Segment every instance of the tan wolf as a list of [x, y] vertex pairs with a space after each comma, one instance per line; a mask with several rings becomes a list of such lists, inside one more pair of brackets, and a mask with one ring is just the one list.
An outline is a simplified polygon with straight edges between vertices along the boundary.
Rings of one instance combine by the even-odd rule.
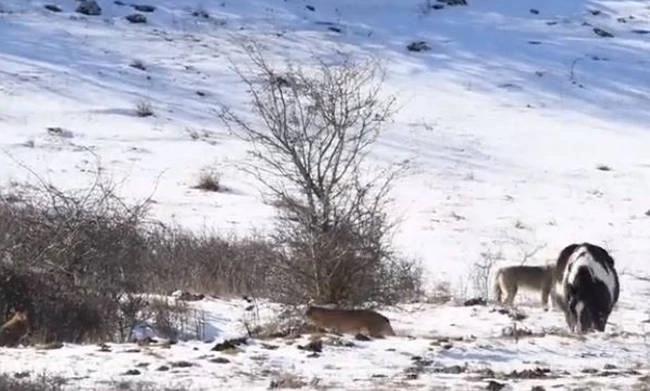
[[386, 336], [394, 336], [395, 333], [390, 324], [389, 319], [373, 310], [357, 309], [332, 309], [310, 305], [305, 314], [310, 321], [317, 326], [326, 329], [330, 329], [336, 332], [341, 333], [362, 334], [376, 338], [382, 338]]
[[29, 325], [26, 311], [16, 311], [11, 319], [9, 320], [0, 327], [0, 346], [14, 347], [29, 333]]
[[[548, 304], [551, 291], [553, 285], [554, 271], [554, 266], [550, 265], [538, 266], [530, 266], [523, 265], [519, 266], [511, 266], [500, 268], [497, 272], [495, 277], [494, 290], [495, 296], [498, 302], [503, 303], [509, 306], [513, 305], [514, 300], [519, 288], [540, 292], [541, 294], [541, 302], [544, 309], [548, 309]], [[502, 296], [504, 292], [506, 296], [502, 302]]]

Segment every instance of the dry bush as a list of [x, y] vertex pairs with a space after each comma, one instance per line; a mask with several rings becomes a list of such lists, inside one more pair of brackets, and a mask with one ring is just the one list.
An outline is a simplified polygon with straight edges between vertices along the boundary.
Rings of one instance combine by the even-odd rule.
[[[81, 192], [64, 192], [44, 182], [37, 186], [26, 186], [0, 198], [0, 318], [8, 314], [14, 306], [23, 306], [29, 311], [33, 342], [49, 342], [54, 341], [83, 342], [127, 339], [131, 328], [144, 319], [143, 311], [150, 305], [137, 295], [145, 292], [169, 294], [173, 290], [191, 288], [217, 294], [267, 294], [266, 279], [268, 259], [275, 254], [271, 246], [260, 238], [219, 237], [207, 232], [198, 234], [151, 225], [147, 218], [147, 201], [130, 205], [116, 195], [108, 184], [98, 177], [92, 186]], [[172, 322], [180, 322], [181, 335], [202, 335], [201, 314], [188, 313], [173, 319], [174, 311], [167, 311]]]
[[[501, 264], [505, 258], [501, 249], [498, 250], [488, 249], [480, 253], [481, 259], [471, 265], [470, 271], [467, 279], [470, 283], [470, 287], [473, 292], [474, 297], [480, 297], [487, 300], [493, 296], [493, 289], [496, 282], [495, 278], [499, 268], [506, 266]], [[530, 249], [521, 248], [519, 251], [521, 259], [518, 265], [525, 265], [542, 249], [547, 245], [543, 244]]]
[[145, 100], [141, 100], [136, 103], [136, 107], [135, 112], [138, 117], [146, 117], [153, 116], [154, 114], [153, 107], [151, 103], [151, 102]]
[[110, 390], [121, 391], [189, 391], [185, 386], [164, 386], [151, 382], [137, 381], [123, 380], [121, 381], [114, 381], [110, 383]]
[[349, 229], [329, 228], [327, 232], [316, 233], [298, 223], [294, 225], [287, 221], [283, 228], [276, 232], [275, 241], [283, 246], [282, 256], [272, 266], [268, 284], [274, 288], [271, 293], [272, 298], [289, 304], [303, 304], [311, 299], [321, 303], [335, 303], [349, 305], [365, 304], [368, 302], [393, 304], [399, 301], [407, 301], [417, 299], [421, 292], [421, 279], [422, 269], [416, 262], [401, 259], [377, 242], [382, 239], [375, 236], [368, 237]]
[[487, 251], [481, 252], [481, 260], [472, 264], [469, 274], [469, 279], [474, 297], [479, 297], [486, 300], [491, 296], [490, 288], [491, 290], [490, 278], [494, 271], [494, 267], [497, 261], [503, 259], [503, 256], [501, 252], [494, 252], [489, 250]]
[[144, 287], [147, 291], [165, 293], [169, 293], [177, 289], [190, 290], [218, 295], [231, 295], [252, 294], [258, 296], [268, 296], [267, 277], [270, 264], [277, 255], [269, 241], [258, 235], [253, 234], [249, 237], [219, 236], [210, 232], [195, 233], [175, 228], [160, 227], [150, 233], [148, 240], [150, 251], [151, 263], [155, 265], [156, 272]]
[[5, 391], [58, 391], [63, 390], [64, 380], [59, 378], [44, 376], [46, 375], [39, 376], [35, 379], [25, 378], [19, 379], [15, 378], [8, 374], [0, 374], [0, 390]]
[[207, 191], [218, 192], [226, 190], [221, 184], [221, 174], [213, 169], [203, 169], [199, 175], [198, 182], [194, 187], [194, 188]]
[[[37, 185], [16, 186], [8, 193], [0, 193], [0, 317], [6, 316], [15, 306], [23, 306], [29, 311], [33, 342], [88, 342], [127, 339], [132, 327], [150, 316], [157, 317], [162, 325], [180, 323], [181, 334], [202, 336], [201, 314], [164, 309], [154, 316], [151, 311], [151, 303], [141, 298], [143, 293], [157, 293], [167, 295], [178, 289], [228, 296], [245, 294], [260, 297], [284, 296], [288, 291], [280, 289], [278, 284], [293, 284], [292, 279], [277, 278], [277, 265], [290, 265], [282, 262], [287, 253], [278, 249], [278, 243], [256, 234], [246, 237], [222, 235], [210, 231], [192, 232], [175, 227], [168, 227], [148, 219], [148, 199], [138, 203], [129, 203], [115, 194], [112, 184], [98, 175], [90, 186], [82, 191], [63, 191], [37, 177]], [[377, 292], [397, 298], [404, 291], [412, 292], [411, 263], [383, 263], [368, 275], [363, 275], [371, 285], [382, 286]], [[341, 266], [337, 272], [348, 270]], [[330, 283], [338, 277], [333, 274]]]
[[272, 265], [270, 276], [275, 298], [288, 303], [304, 303], [310, 298], [323, 303], [358, 304], [369, 301], [389, 303], [419, 295], [421, 271], [415, 262], [401, 258], [392, 250], [390, 240], [395, 224], [386, 213], [391, 201], [389, 195], [393, 182], [402, 172], [401, 167], [392, 167], [375, 175], [370, 173], [365, 157], [381, 132], [383, 125], [393, 114], [395, 98], [381, 96], [383, 69], [374, 61], [359, 61], [344, 55], [335, 63], [317, 59], [315, 69], [308, 69], [290, 64], [281, 70], [270, 64], [258, 46], [253, 43], [245, 47], [253, 68], [245, 71], [237, 65], [235, 70], [252, 95], [252, 112], [259, 118], [261, 125], [251, 124], [227, 108], [222, 108], [221, 117], [233, 131], [252, 146], [254, 162], [248, 169], [268, 190], [270, 198], [279, 208], [281, 219], [274, 233], [274, 245], [282, 252]]
[[204, 323], [205, 319], [203, 311], [194, 309], [189, 306], [185, 302], [176, 300], [170, 300], [163, 298], [151, 299], [149, 306], [143, 312], [142, 317], [151, 321], [152, 325], [158, 334], [167, 339], [175, 341], [181, 340], [196, 339], [203, 340], [205, 335], [204, 330]]
[[298, 306], [286, 305], [271, 319], [263, 323], [259, 322], [259, 318], [255, 318], [244, 326], [248, 330], [249, 336], [257, 338], [276, 338], [297, 337], [303, 334], [319, 332], [319, 329], [309, 323], [304, 314], [305, 310], [303, 306]]
[[299, 389], [303, 388], [309, 384], [301, 377], [295, 374], [287, 372], [283, 372], [276, 375], [269, 385], [268, 389]]
[[142, 285], [143, 266], [139, 261], [147, 251], [145, 237], [137, 230], [146, 211], [146, 203], [127, 207], [114, 193], [110, 186], [98, 179], [90, 188], [82, 192], [64, 192], [44, 182], [40, 186], [27, 188], [14, 202], [5, 201], [13, 197], [3, 197], [0, 206], [0, 280], [0, 308], [6, 312], [16, 305], [24, 305], [30, 311], [30, 322], [36, 334], [46, 341], [79, 341], [111, 338], [117, 329], [119, 300], [123, 293], [133, 291]]
[[453, 296], [450, 283], [446, 281], [444, 281], [436, 284], [432, 290], [432, 291], [427, 293], [425, 302], [429, 303], [438, 304], [443, 304], [448, 302], [452, 300]]
[[147, 326], [152, 328], [158, 336], [173, 341], [195, 339], [203, 340], [205, 335], [204, 329], [205, 315], [203, 310], [191, 308], [185, 301], [173, 299], [163, 296], [128, 295], [121, 303], [120, 314], [120, 341], [133, 341], [133, 331], [135, 326]]
[[118, 325], [119, 339], [121, 341], [125, 341], [130, 338], [131, 332], [134, 326], [143, 322], [147, 319], [143, 309], [147, 308], [150, 304], [144, 297], [133, 294], [125, 294], [119, 302], [119, 309], [118, 307], [119, 315], [118, 319], [119, 327]]

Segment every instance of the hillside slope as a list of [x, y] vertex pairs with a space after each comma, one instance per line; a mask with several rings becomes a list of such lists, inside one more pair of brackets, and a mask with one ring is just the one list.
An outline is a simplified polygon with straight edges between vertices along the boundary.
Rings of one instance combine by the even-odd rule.
[[[236, 168], [246, 156], [246, 146], [226, 130], [215, 113], [220, 103], [246, 113], [248, 96], [229, 66], [245, 57], [238, 44], [244, 38], [263, 42], [274, 59], [307, 63], [312, 53], [326, 55], [335, 50], [380, 56], [387, 66], [386, 92], [397, 94], [401, 109], [373, 150], [372, 158], [382, 163], [409, 158], [411, 170], [395, 189], [395, 216], [404, 220], [395, 239], [399, 250], [423, 260], [430, 288], [446, 281], [457, 294], [472, 295], [470, 278], [474, 263], [488, 259], [516, 264], [533, 252], [532, 263], [550, 260], [568, 243], [590, 241], [607, 247], [615, 258], [621, 278], [621, 322], [614, 321], [616, 332], [634, 332], [640, 342], [647, 331], [642, 321], [649, 317], [650, 199], [650, 6], [641, 0], [522, 0], [468, 1], [468, 5], [424, 10], [425, 1], [289, 0], [213, 1], [147, 0], [155, 9], [144, 24], [131, 24], [124, 18], [135, 9], [109, 0], [100, 0], [101, 16], [85, 16], [74, 12], [77, 1], [59, 0], [60, 13], [45, 9], [46, 1], [8, 0], [0, 2], [0, 178], [5, 184], [34, 178], [19, 162], [62, 187], [84, 187], [92, 180], [94, 161], [89, 149], [101, 158], [102, 166], [120, 182], [123, 194], [138, 199], [153, 193], [155, 216], [191, 228], [209, 227], [241, 233], [271, 227], [275, 211], [261, 201], [260, 185]], [[202, 167], [215, 166], [231, 193], [205, 193], [193, 188]], [[412, 53], [405, 46], [414, 41], [425, 40], [432, 50]], [[154, 116], [137, 117], [137, 103], [150, 102]], [[607, 345], [603, 349], [624, 349], [625, 341]], [[644, 357], [634, 344], [634, 360]]]
[[[260, 202], [259, 185], [233, 168], [247, 148], [227, 132], [214, 113], [219, 103], [246, 110], [246, 91], [228, 67], [243, 56], [237, 42], [242, 36], [264, 42], [272, 53], [300, 62], [314, 52], [324, 54], [333, 49], [374, 54], [386, 60], [388, 71], [387, 92], [397, 93], [403, 110], [381, 139], [374, 156], [384, 160], [409, 158], [412, 166], [411, 175], [397, 188], [397, 215], [405, 219], [397, 244], [443, 272], [441, 279], [457, 278], [457, 265], [486, 251], [501, 252], [509, 259], [546, 243], [540, 257], [553, 257], [564, 244], [576, 240], [595, 240], [623, 253], [623, 265], [635, 266], [637, 234], [647, 229], [649, 162], [647, 157], [650, 83], [648, 7], [641, 1], [522, 2], [496, 1], [422, 12], [422, 3], [334, 1], [262, 1], [240, 2], [151, 2], [157, 9], [147, 15], [148, 24], [131, 24], [123, 18], [134, 10], [105, 0], [101, 17], [74, 13], [75, 1], [61, 2], [62, 13], [48, 12], [39, 1], [3, 2], [0, 54], [3, 150], [61, 186], [86, 186], [89, 179], [82, 171], [92, 168], [93, 160], [83, 148], [92, 148], [115, 178], [123, 180], [123, 193], [143, 198], [155, 189], [155, 214], [187, 226], [209, 226], [238, 231], [267, 226], [274, 210]], [[191, 189], [202, 167], [215, 166], [234, 193], [207, 194]], [[3, 153], [4, 179], [20, 179], [29, 174]], [[432, 48], [429, 52], [411, 53], [404, 48], [413, 40], [426, 40]], [[156, 115], [142, 119], [133, 115], [139, 101], [149, 102]], [[69, 130], [68, 138], [46, 132], [49, 126]], [[615, 35], [605, 39], [594, 33], [595, 26]], [[607, 172], [596, 170], [598, 164], [613, 168]], [[131, 67], [135, 60], [146, 69]], [[435, 242], [435, 255], [427, 246]]]

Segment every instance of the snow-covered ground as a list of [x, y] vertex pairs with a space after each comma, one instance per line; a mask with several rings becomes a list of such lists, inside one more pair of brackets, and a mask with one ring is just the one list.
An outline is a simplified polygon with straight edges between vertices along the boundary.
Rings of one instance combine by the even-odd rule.
[[[240, 1], [147, 0], [156, 7], [145, 24], [131, 24], [123, 18], [134, 9], [105, 0], [101, 17], [75, 14], [76, 0], [57, 1], [63, 12], [55, 13], [43, 8], [47, 1], [7, 0], [0, 5], [0, 178], [7, 183], [30, 178], [22, 163], [61, 187], [84, 187], [92, 179], [93, 151], [129, 197], [142, 198], [153, 192], [155, 217], [191, 228], [212, 227], [226, 231], [244, 232], [271, 226], [274, 210], [262, 202], [259, 184], [236, 169], [248, 148], [226, 130], [215, 114], [220, 103], [245, 112], [247, 93], [229, 67], [245, 57], [237, 44], [244, 36], [262, 42], [276, 59], [288, 58], [301, 64], [315, 54], [326, 55], [336, 50], [380, 56], [388, 66], [386, 92], [397, 94], [401, 109], [372, 153], [377, 162], [410, 159], [411, 171], [397, 185], [395, 215], [404, 219], [395, 241], [400, 250], [423, 260], [429, 288], [446, 281], [456, 294], [471, 294], [471, 265], [487, 258], [516, 264], [532, 252], [531, 264], [552, 259], [568, 243], [588, 241], [607, 247], [615, 258], [622, 283], [621, 299], [606, 333], [588, 336], [585, 341], [559, 335], [511, 340], [500, 336], [512, 320], [488, 307], [422, 305], [385, 309], [402, 336], [379, 341], [355, 342], [357, 347], [327, 347], [319, 358], [306, 358], [307, 353], [281, 341], [269, 341], [281, 348], [268, 351], [258, 340], [224, 364], [209, 363], [211, 345], [185, 341], [167, 350], [148, 348], [139, 353], [119, 353], [133, 346], [115, 346], [112, 353], [97, 352], [97, 346], [69, 346], [46, 353], [30, 348], [0, 350], [0, 372], [42, 371], [71, 377], [72, 388], [114, 378], [141, 361], [141, 378], [167, 385], [177, 381], [208, 389], [266, 387], [278, 371], [322, 380], [317, 386], [345, 389], [484, 388], [487, 381], [474, 381], [478, 369], [489, 367], [503, 373], [537, 366], [552, 370], [543, 380], [504, 380], [517, 389], [530, 389], [531, 385], [625, 389], [637, 387], [650, 368], [650, 347], [647, 342], [650, 313], [650, 240], [650, 35], [650, 5], [642, 0], [468, 0], [469, 4], [423, 12], [421, 0], [262, 0]], [[209, 302], [206, 308], [216, 329], [235, 331], [240, 319], [228, 306], [243, 307], [243, 303]], [[215, 167], [232, 193], [205, 193], [192, 188], [202, 168]], [[544, 313], [533, 304], [521, 325], [537, 332], [549, 327], [564, 328], [559, 312]], [[476, 336], [473, 340], [453, 341], [449, 350], [431, 344], [433, 337]], [[192, 361], [198, 365], [159, 373], [157, 365], [178, 360]], [[139, 101], [151, 102], [155, 116], [143, 118], [134, 115]], [[405, 50], [413, 40], [427, 40], [432, 50], [416, 53]], [[435, 368], [469, 363], [462, 374], [439, 374]], [[417, 379], [406, 380], [405, 370], [419, 362], [422, 372]], [[614, 365], [613, 376], [601, 375], [605, 365]], [[614, 37], [601, 37], [593, 29], [611, 33]], [[60, 127], [64, 132], [48, 132], [47, 127]], [[130, 66], [138, 59], [145, 70]], [[639, 374], [617, 374], [634, 368]], [[597, 373], [580, 372], [593, 367]]]
[[568, 334], [563, 324], [563, 317], [558, 311], [546, 312], [535, 306], [522, 308], [526, 318], [519, 322], [490, 306], [478, 306], [414, 304], [385, 309], [382, 313], [389, 317], [397, 336], [362, 342], [349, 335], [324, 335], [322, 352], [301, 349], [314, 337], [309, 335], [296, 338], [254, 339], [232, 351], [212, 351], [216, 343], [245, 335], [244, 321], [263, 324], [272, 319], [277, 306], [267, 303], [259, 304], [259, 319], [254, 321], [246, 301], [209, 298], [189, 304], [204, 323], [199, 338], [170, 345], [108, 344], [108, 348], [95, 345], [76, 346], [66, 344], [63, 348], [51, 350], [32, 348], [3, 349], [0, 360], [2, 372], [55, 376], [67, 379], [69, 389], [101, 389], [125, 382], [144, 383], [201, 390], [230, 389], [234, 390], [267, 389], [271, 383], [290, 379], [306, 389], [349, 390], [396, 390], [407, 389], [464, 390], [485, 389], [490, 381], [518, 390], [529, 390], [535, 385], [550, 389], [587, 389], [594, 390], [647, 389], [649, 377], [650, 344], [646, 338], [650, 328], [646, 316], [630, 305], [620, 305], [613, 314], [607, 332], [590, 335], [584, 338]]

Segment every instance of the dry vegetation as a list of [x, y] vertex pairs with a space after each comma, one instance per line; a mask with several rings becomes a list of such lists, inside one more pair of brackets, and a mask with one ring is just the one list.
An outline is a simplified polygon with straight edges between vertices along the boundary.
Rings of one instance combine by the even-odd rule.
[[[101, 176], [102, 168], [98, 164], [95, 182], [82, 191], [63, 191], [34, 174], [38, 185], [16, 186], [0, 195], [0, 318], [16, 306], [23, 306], [31, 313], [32, 342], [84, 342], [128, 339], [130, 327], [149, 316], [170, 323], [184, 315], [182, 309], [157, 305], [141, 298], [143, 293], [168, 293], [181, 288], [212, 294], [264, 297], [287, 303], [304, 304], [311, 298], [323, 303], [353, 304], [392, 303], [420, 296], [421, 270], [416, 262], [402, 258], [391, 248], [390, 237], [395, 224], [387, 216], [390, 187], [400, 170], [392, 168], [373, 177], [364, 176], [364, 158], [392, 111], [394, 99], [381, 100], [381, 70], [374, 62], [357, 62], [344, 57], [338, 65], [320, 62], [315, 73], [307, 74], [297, 67], [281, 74], [269, 66], [259, 51], [250, 50], [256, 80], [240, 75], [254, 95], [253, 111], [266, 123], [262, 129], [253, 128], [226, 109], [222, 117], [254, 146], [258, 179], [266, 185], [280, 212], [277, 228], [271, 235], [225, 236], [210, 232], [192, 232], [150, 220], [148, 210], [150, 199], [131, 204], [116, 194], [111, 183]], [[210, 188], [222, 187], [210, 175]]]
[[33, 342], [67, 341], [72, 342], [123, 340], [127, 338], [130, 327], [148, 314], [160, 319], [183, 315], [181, 309], [156, 305], [141, 298], [140, 293], [169, 293], [174, 290], [191, 288], [215, 294], [236, 294], [251, 293], [262, 295], [266, 292], [264, 274], [260, 269], [276, 255], [269, 241], [252, 236], [248, 238], [220, 237], [207, 233], [198, 234], [156, 224], [148, 219], [148, 200], [131, 206], [116, 195], [109, 184], [99, 177], [93, 185], [83, 192], [64, 192], [43, 181], [40, 186], [26, 186], [0, 197], [0, 287], [0, 312], [4, 318], [14, 306], [23, 306], [29, 311]]
[[[62, 391], [66, 383], [65, 379], [54, 377], [41, 376], [33, 377], [11, 376], [7, 374], [0, 374], [0, 391]], [[116, 381], [109, 385], [109, 389], [123, 391], [184, 391], [188, 388], [175, 386], [167, 387], [144, 382], [130, 381]], [[107, 389], [105, 386], [100, 389]]]
[[213, 169], [202, 169], [199, 175], [198, 182], [194, 187], [194, 188], [206, 191], [218, 192], [225, 191], [225, 189], [221, 183], [221, 174], [217, 171]]
[[287, 302], [304, 303], [311, 299], [324, 303], [344, 303], [356, 305], [370, 301], [388, 303], [419, 297], [421, 269], [415, 261], [400, 257], [392, 248], [390, 241], [395, 224], [386, 214], [391, 202], [389, 195], [394, 181], [404, 168], [396, 165], [373, 173], [365, 157], [383, 129], [384, 124], [394, 114], [395, 98], [382, 96], [383, 68], [374, 60], [359, 61], [343, 54], [336, 60], [314, 59], [316, 64], [311, 70], [291, 63], [283, 68], [274, 67], [267, 59], [262, 49], [253, 42], [245, 46], [252, 68], [244, 70], [238, 65], [234, 67], [252, 97], [251, 109], [263, 125], [253, 125], [227, 107], [222, 108], [222, 118], [227, 126], [251, 145], [254, 162], [248, 169], [266, 187], [268, 196], [278, 208], [281, 217], [273, 234], [273, 242], [280, 251], [278, 259], [272, 264], [270, 276], [278, 299]]
[[154, 114], [153, 107], [151, 103], [151, 102], [145, 100], [141, 100], [136, 103], [136, 105], [135, 112], [138, 117], [146, 117], [153, 116]]
[[0, 390], [23, 391], [58, 391], [63, 389], [64, 380], [55, 378], [50, 378], [43, 376], [33, 379], [29, 378], [25, 379], [19, 379], [6, 374], [0, 374]]

